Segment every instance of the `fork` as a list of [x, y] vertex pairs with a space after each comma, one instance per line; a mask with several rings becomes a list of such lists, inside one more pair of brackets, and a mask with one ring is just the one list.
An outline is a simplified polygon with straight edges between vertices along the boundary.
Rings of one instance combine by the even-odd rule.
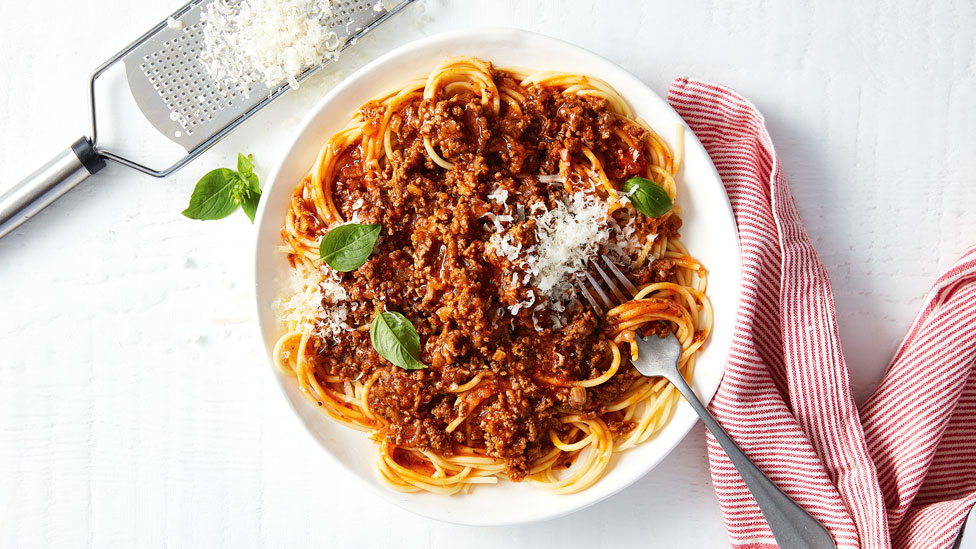
[[[634, 365], [642, 375], [650, 377], [663, 377], [673, 385], [698, 414], [705, 425], [727, 454], [756, 500], [779, 546], [786, 548], [832, 548], [836, 546], [831, 535], [822, 525], [775, 485], [744, 453], [710, 413], [685, 380], [678, 367], [678, 362], [683, 348], [674, 333], [666, 337], [636, 335], [639, 353]], [[624, 291], [628, 292], [631, 298], [639, 291], [607, 257], [602, 256], [606, 266], [623, 287], [623, 291], [597, 262], [590, 262], [591, 269], [597, 272], [610, 291], [612, 297], [604, 292], [597, 280], [587, 270], [583, 273], [593, 291], [600, 299], [608, 310], [628, 300]], [[602, 316], [603, 312], [597, 300], [578, 279], [578, 287], [598, 316]]]

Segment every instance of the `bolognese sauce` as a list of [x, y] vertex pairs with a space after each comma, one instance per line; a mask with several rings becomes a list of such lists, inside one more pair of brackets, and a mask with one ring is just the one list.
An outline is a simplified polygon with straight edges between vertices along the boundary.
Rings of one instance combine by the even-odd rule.
[[[704, 271], [677, 242], [682, 221], [675, 210], [656, 217], [641, 214], [621, 187], [629, 178], [645, 178], [673, 190], [674, 159], [659, 137], [620, 108], [621, 101], [587, 79], [530, 78], [472, 59], [448, 61], [438, 67], [447, 83], [430, 78], [364, 104], [348, 133], [332, 139], [296, 191], [282, 235], [293, 267], [323, 278], [334, 291], [318, 303], [324, 313], [341, 308], [341, 322], [327, 326], [323, 314], [292, 330], [303, 343], [299, 358], [294, 344], [285, 363], [302, 378], [303, 390], [322, 406], [322, 391], [338, 394], [329, 412], [369, 430], [391, 461], [383, 475], [403, 489], [427, 488], [426, 481], [391, 479], [401, 467], [426, 479], [453, 478], [480, 462], [491, 466], [483, 475], [556, 482], [555, 468], [570, 466], [588, 444], [603, 436], [619, 441], [641, 428], [653, 399], [677, 397], [643, 379], [629, 363], [633, 333], [671, 333], [681, 317], [692, 326], [686, 347], [700, 344], [707, 334]], [[578, 281], [588, 263], [605, 255], [640, 288], [662, 287], [639, 298], [646, 303], [636, 322], [622, 320], [625, 310], [598, 315], [582, 298]], [[366, 262], [351, 272], [339, 272], [314, 259], [314, 244], [333, 227], [344, 223], [377, 224], [383, 228]], [[420, 369], [404, 370], [383, 357], [371, 342], [369, 326], [381, 310], [401, 313], [418, 333]], [[344, 413], [342, 406], [357, 407], [354, 414]], [[572, 242], [576, 249], [561, 249], [562, 242]]]

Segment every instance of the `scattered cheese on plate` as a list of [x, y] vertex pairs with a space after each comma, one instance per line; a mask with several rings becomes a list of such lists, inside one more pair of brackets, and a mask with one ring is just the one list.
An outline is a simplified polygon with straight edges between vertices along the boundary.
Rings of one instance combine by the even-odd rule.
[[336, 335], [340, 330], [347, 331], [353, 330], [346, 322], [348, 307], [344, 302], [348, 300], [348, 293], [339, 283], [339, 275], [327, 266], [320, 266], [316, 269], [311, 269], [300, 262], [291, 272], [284, 291], [274, 304], [278, 316], [294, 330], [317, 329], [320, 336]]

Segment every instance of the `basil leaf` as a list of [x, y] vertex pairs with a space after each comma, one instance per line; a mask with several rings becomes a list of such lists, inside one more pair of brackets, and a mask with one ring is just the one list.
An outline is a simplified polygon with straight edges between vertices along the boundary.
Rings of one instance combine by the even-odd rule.
[[237, 163], [237, 170], [242, 176], [246, 174], [252, 174], [254, 169], [253, 158], [252, 154], [246, 156], [239, 152]]
[[208, 172], [197, 183], [190, 199], [190, 205], [181, 213], [188, 218], [203, 220], [211, 220], [225, 218], [240, 206], [253, 224], [261, 193], [259, 181], [257, 175], [253, 173], [254, 165], [252, 156], [239, 153], [237, 164], [238, 171], [222, 168]]
[[241, 208], [253, 224], [256, 211], [261, 195], [261, 191], [257, 176], [250, 172], [239, 174], [245, 185], [245, 191], [240, 202]]
[[630, 195], [630, 200], [638, 211], [649, 217], [659, 217], [671, 210], [673, 206], [672, 200], [664, 188], [650, 180], [642, 177], [634, 177], [627, 180], [624, 185], [623, 190]]
[[225, 168], [220, 168], [211, 171], [204, 175], [197, 183], [191, 196], [189, 205], [182, 213], [185, 217], [201, 220], [211, 220], [224, 218], [237, 209], [238, 203], [235, 199], [235, 189], [242, 183], [236, 172]]
[[402, 369], [411, 370], [427, 368], [419, 359], [420, 340], [417, 332], [412, 323], [401, 314], [397, 312], [386, 311], [376, 315], [370, 329], [370, 339], [375, 350], [384, 358]]
[[320, 260], [324, 260], [332, 268], [341, 272], [348, 272], [357, 269], [366, 262], [380, 233], [382, 228], [380, 224], [346, 224], [337, 227], [327, 232], [322, 238], [320, 245]]

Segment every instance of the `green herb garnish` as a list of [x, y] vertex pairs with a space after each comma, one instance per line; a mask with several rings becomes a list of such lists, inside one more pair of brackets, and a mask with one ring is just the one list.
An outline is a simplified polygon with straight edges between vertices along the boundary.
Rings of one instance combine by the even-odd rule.
[[419, 359], [420, 339], [418, 334], [412, 323], [400, 313], [387, 311], [378, 313], [372, 323], [370, 330], [370, 338], [373, 346], [378, 354], [395, 365], [406, 370], [411, 370], [427, 368]]
[[632, 177], [625, 182], [623, 189], [628, 195], [637, 210], [649, 217], [660, 217], [672, 209], [673, 205], [672, 200], [664, 188], [650, 180], [642, 177]]
[[185, 217], [201, 220], [213, 220], [227, 217], [240, 206], [253, 224], [254, 217], [261, 194], [258, 177], [253, 172], [254, 166], [251, 155], [238, 154], [237, 171], [224, 168], [218, 168], [207, 173], [198, 181], [191, 196], [189, 205], [182, 213]]
[[357, 269], [365, 263], [372, 252], [375, 243], [378, 238], [382, 228], [380, 224], [346, 224], [337, 227], [329, 231], [322, 237], [319, 248], [320, 255], [319, 260], [324, 260], [329, 266], [338, 271], [347, 272]]

